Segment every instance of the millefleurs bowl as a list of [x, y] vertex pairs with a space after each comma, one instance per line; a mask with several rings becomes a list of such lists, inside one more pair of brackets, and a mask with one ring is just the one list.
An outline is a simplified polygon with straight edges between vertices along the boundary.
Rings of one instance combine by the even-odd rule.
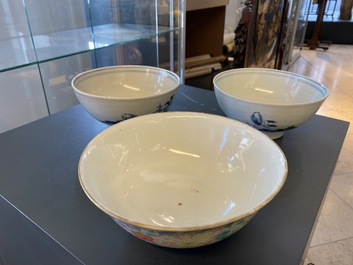
[[78, 100], [89, 114], [98, 120], [104, 122], [114, 123], [134, 117], [147, 114], [167, 111], [171, 105], [174, 99], [180, 84], [180, 79], [176, 74], [170, 71], [156, 67], [144, 66], [123, 65], [121, 66], [114, 66], [98, 68], [81, 73], [74, 77], [72, 81], [72, 87]]
[[295, 128], [306, 122], [315, 114], [329, 94], [327, 88], [321, 84], [304, 76], [282, 70], [250, 68], [243, 68], [225, 71], [215, 76], [213, 81], [215, 94], [218, 102], [221, 108], [228, 117], [235, 119], [248, 124], [263, 132], [273, 139], [279, 138], [283, 136], [284, 132]]
[[127, 120], [110, 127], [95, 137], [84, 150], [80, 159], [78, 169], [79, 178], [82, 188], [93, 203], [110, 216], [124, 229], [138, 238], [157, 245], [174, 248], [192, 248], [214, 243], [229, 237], [249, 222], [255, 213], [271, 201], [280, 190], [287, 176], [287, 164], [285, 156], [276, 143], [259, 131], [243, 123], [221, 116], [191, 112], [168, 112], [142, 116]]

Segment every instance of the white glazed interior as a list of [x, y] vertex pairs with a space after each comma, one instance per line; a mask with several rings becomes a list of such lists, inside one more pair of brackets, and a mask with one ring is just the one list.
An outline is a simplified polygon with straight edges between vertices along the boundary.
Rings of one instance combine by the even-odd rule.
[[285, 156], [277, 145], [265, 135], [249, 126], [228, 118], [207, 114], [183, 112], [169, 112], [142, 116], [119, 123], [102, 132], [89, 143], [83, 152], [79, 164], [79, 176], [82, 187], [90, 199], [101, 209], [115, 218], [138, 225], [157, 229], [188, 230], [198, 229], [219, 225], [242, 218], [257, 211], [266, 204], [278, 193], [285, 181], [287, 173], [287, 164]]
[[72, 81], [72, 86], [77, 98], [81, 104], [89, 114], [99, 121], [115, 123], [129, 118], [152, 113], [167, 111], [171, 105], [176, 95], [180, 82], [179, 77], [171, 71], [160, 68], [147, 66], [122, 65], [120, 66], [113, 66], [93, 69], [77, 75]]
[[94, 69], [80, 74], [76, 76], [72, 83], [74, 88], [78, 93], [82, 93], [98, 97], [124, 99], [132, 99], [149, 97], [165, 93], [175, 89], [175, 87], [179, 85], [179, 81], [178, 77], [169, 71], [157, 68], [146, 66], [117, 66], [113, 67], [107, 67]]
[[269, 69], [244, 68], [223, 72], [214, 78], [214, 84], [219, 90], [228, 95], [240, 100], [265, 104], [282, 105], [294, 105], [311, 103], [322, 100], [328, 96], [328, 91], [323, 85], [310, 79], [300, 75], [288, 72]]

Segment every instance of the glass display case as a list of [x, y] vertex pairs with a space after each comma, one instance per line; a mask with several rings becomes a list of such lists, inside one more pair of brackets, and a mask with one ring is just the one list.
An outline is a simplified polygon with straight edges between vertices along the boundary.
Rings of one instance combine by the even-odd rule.
[[0, 117], [1, 121], [0, 132], [2, 132], [65, 109], [78, 103], [71, 87], [71, 80], [76, 74], [89, 69], [113, 65], [134, 64], [156, 66], [171, 70], [182, 76], [183, 72], [183, 24], [185, 4], [183, 0], [63, 0], [27, 0], [19, 1], [5, 0], [0, 2]]
[[286, 70], [300, 57], [300, 53], [302, 49], [304, 42], [308, 19], [308, 6], [310, 7], [311, 0], [289, 0], [289, 4], [287, 26], [287, 31], [285, 41], [284, 39], [285, 47], [282, 63], [282, 69]]

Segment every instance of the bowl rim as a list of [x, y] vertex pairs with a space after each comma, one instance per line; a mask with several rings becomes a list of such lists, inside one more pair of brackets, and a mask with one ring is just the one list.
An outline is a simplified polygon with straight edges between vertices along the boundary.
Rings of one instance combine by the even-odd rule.
[[[116, 65], [112, 66], [99, 67], [82, 72], [78, 74], [73, 78], [71, 82], [71, 86], [75, 93], [91, 98], [97, 99], [112, 100], [126, 101], [135, 100], [140, 100], [156, 98], [161, 96], [166, 95], [173, 91], [177, 90], [181, 83], [180, 78], [177, 74], [169, 70], [157, 67], [152, 66], [140, 65]], [[77, 88], [75, 84], [77, 82], [83, 77], [97, 72], [109, 70], [116, 70], [114, 69], [122, 70], [127, 69], [125, 70], [130, 70], [134, 69], [146, 71], [147, 70], [152, 70], [155, 72], [162, 71], [167, 73], [170, 77], [175, 79], [175, 85], [171, 88], [164, 91], [160, 93], [147, 96], [139, 97], [125, 97], [123, 98], [111, 96], [107, 96], [92, 94], [83, 91]]]
[[[266, 135], [251, 126], [227, 117], [214, 114], [194, 112], [184, 111], [174, 111], [172, 112], [167, 112], [143, 115], [132, 119], [126, 120], [107, 128], [94, 137], [87, 145], [84, 149], [80, 157], [78, 165], [78, 174], [79, 182], [87, 197], [101, 210], [110, 216], [124, 223], [145, 229], [168, 232], [185, 232], [205, 230], [216, 228], [232, 223], [253, 215], [270, 202], [280, 192], [286, 181], [288, 173], [288, 162], [283, 151], [276, 142]], [[236, 123], [244, 127], [254, 133], [263, 140], [271, 142], [279, 152], [282, 159], [283, 159], [284, 169], [281, 181], [273, 192], [264, 200], [253, 208], [242, 214], [235, 217], [226, 219], [226, 220], [200, 226], [180, 227], [165, 227], [146, 224], [136, 221], [130, 220], [110, 210], [96, 200], [89, 192], [83, 180], [80, 168], [84, 158], [84, 155], [96, 139], [99, 139], [104, 134], [106, 134], [120, 126], [127, 125], [125, 124], [135, 122], [139, 119], [148, 119], [150, 115], [157, 116], [164, 116], [168, 117], [169, 115], [198, 116], [208, 117], [227, 120], [227, 122]]]
[[[287, 71], [275, 69], [265, 68], [240, 68], [236, 69], [232, 69], [221, 72], [214, 76], [213, 81], [214, 90], [217, 97], [217, 92], [218, 92], [234, 100], [258, 105], [261, 106], [272, 106], [289, 108], [290, 107], [302, 107], [311, 105], [316, 104], [322, 102], [326, 100], [330, 93], [326, 86], [321, 83], [303, 75]], [[236, 97], [226, 92], [218, 87], [217, 82], [221, 78], [234, 73], [238, 73], [245, 72], [250, 74], [265, 73], [271, 73], [269, 72], [275, 73], [280, 76], [289, 76], [292, 78], [299, 78], [306, 81], [306, 83], [313, 84], [318, 91], [323, 94], [321, 98], [316, 100], [300, 103], [273, 103], [259, 102], [242, 98]]]

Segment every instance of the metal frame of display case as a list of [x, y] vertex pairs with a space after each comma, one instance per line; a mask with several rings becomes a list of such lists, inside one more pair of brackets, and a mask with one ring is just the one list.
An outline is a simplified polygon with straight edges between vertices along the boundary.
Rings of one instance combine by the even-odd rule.
[[283, 57], [282, 68], [283, 70], [287, 70], [300, 56], [300, 52], [304, 44], [305, 35], [308, 21], [308, 14], [307, 9], [309, 9], [311, 5], [311, 0], [290, 0], [290, 8], [288, 14], [288, 23], [286, 47], [286, 56]]

